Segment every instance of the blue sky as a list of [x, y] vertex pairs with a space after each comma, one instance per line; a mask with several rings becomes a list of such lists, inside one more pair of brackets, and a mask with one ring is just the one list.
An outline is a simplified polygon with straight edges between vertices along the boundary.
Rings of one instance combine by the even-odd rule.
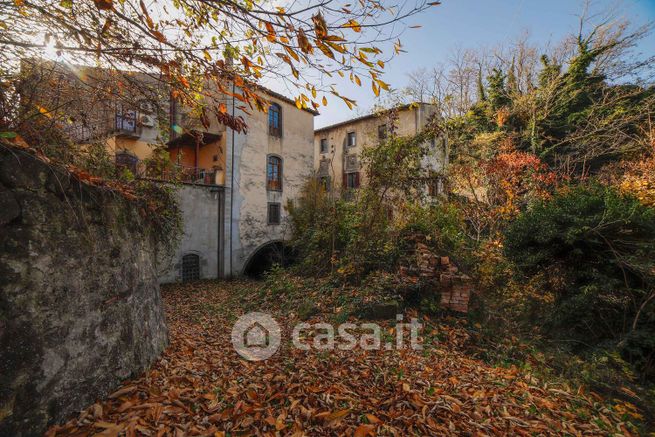
[[[576, 31], [583, 3], [578, 0], [442, 0], [442, 4], [412, 18], [408, 24], [421, 24], [421, 29], [408, 29], [401, 38], [405, 52], [388, 63], [384, 79], [394, 87], [401, 88], [407, 84], [407, 73], [422, 67], [428, 68], [445, 61], [458, 48], [493, 47], [504, 42], [510, 42], [527, 31], [533, 43], [559, 42], [565, 35]], [[616, 8], [620, 15], [637, 25], [655, 21], [655, 0], [596, 0], [593, 4], [593, 10], [602, 10], [609, 7]], [[314, 120], [317, 128], [356, 116], [355, 110], [351, 111], [343, 104], [332, 98], [329, 107], [320, 107], [321, 115]], [[366, 112], [374, 104], [374, 97], [369, 86], [358, 87], [347, 81], [339, 82], [340, 92], [357, 100], [359, 112]], [[651, 55], [655, 54], [655, 35], [651, 34], [639, 47], [640, 52]]]

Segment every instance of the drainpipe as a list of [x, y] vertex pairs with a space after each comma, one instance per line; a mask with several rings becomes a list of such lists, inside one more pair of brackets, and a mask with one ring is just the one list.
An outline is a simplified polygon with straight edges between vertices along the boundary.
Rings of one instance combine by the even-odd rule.
[[[229, 227], [230, 231], [229, 233], [230, 237], [229, 244], [229, 255], [230, 263], [229, 276], [232, 277], [233, 269], [233, 220], [234, 198], [234, 159], [235, 137], [235, 131], [236, 130], [232, 129], [231, 154], [231, 170], [230, 193], [230, 208]], [[235, 85], [233, 80], [232, 82], [232, 117], [234, 120], [235, 112]]]

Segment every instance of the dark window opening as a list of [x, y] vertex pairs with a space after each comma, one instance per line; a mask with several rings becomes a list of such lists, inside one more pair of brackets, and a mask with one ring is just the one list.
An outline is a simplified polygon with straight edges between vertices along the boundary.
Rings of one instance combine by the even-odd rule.
[[347, 189], [355, 189], [359, 188], [360, 183], [359, 176], [359, 172], [355, 172], [351, 173], [346, 173], [345, 181], [345, 185]]
[[320, 142], [320, 153], [327, 153], [328, 149], [328, 143], [327, 139], [321, 139]]
[[182, 263], [181, 274], [183, 282], [187, 282], [196, 280], [200, 279], [200, 257], [195, 254], [187, 254], [182, 257]]
[[267, 160], [267, 190], [278, 191], [282, 191], [282, 161], [280, 157], [274, 156], [269, 156]]
[[356, 146], [356, 133], [354, 132], [349, 132], [347, 135], [347, 145], [348, 147], [352, 147]]
[[281, 109], [280, 105], [273, 103], [269, 108], [269, 133], [271, 136], [282, 137]]
[[137, 175], [137, 167], [139, 160], [136, 156], [126, 151], [117, 152], [115, 156], [115, 164], [117, 167], [124, 168], [128, 169], [133, 175]]
[[387, 137], [387, 125], [385, 124], [378, 126], [378, 139], [381, 140], [385, 140]]
[[441, 183], [440, 178], [436, 177], [434, 177], [429, 179], [427, 183], [428, 185], [428, 192], [429, 196], [434, 197], [436, 197], [440, 195], [441, 191]]
[[275, 225], [279, 225], [281, 220], [281, 205], [278, 203], [269, 203], [268, 206], [267, 220], [268, 224]]

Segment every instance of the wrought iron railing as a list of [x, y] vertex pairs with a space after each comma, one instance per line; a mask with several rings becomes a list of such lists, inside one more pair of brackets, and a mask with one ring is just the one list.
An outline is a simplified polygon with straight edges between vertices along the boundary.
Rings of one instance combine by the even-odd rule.
[[216, 169], [208, 169], [178, 165], [174, 165], [162, 170], [149, 170], [147, 173], [147, 177], [164, 180], [199, 184], [214, 185], [218, 185], [220, 181], [217, 180], [218, 172]]

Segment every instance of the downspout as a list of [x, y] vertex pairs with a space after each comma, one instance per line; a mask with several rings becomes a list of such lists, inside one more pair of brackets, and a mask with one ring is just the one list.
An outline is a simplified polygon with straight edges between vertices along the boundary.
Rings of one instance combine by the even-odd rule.
[[[233, 220], [234, 198], [234, 158], [235, 136], [235, 131], [236, 130], [232, 129], [231, 154], [231, 170], [230, 193], [230, 204], [229, 233], [230, 237], [229, 248], [230, 265], [229, 276], [232, 277], [233, 269]], [[234, 121], [235, 111], [235, 85], [233, 80], [232, 82], [232, 118]]]

